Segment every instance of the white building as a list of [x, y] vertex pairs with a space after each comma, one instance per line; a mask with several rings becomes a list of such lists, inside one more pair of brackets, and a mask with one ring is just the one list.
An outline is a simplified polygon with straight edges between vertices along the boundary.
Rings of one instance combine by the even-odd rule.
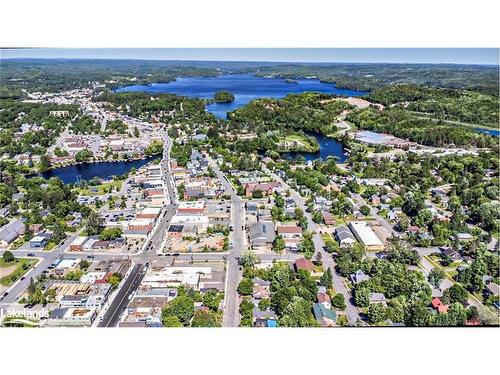
[[349, 223], [349, 227], [355, 236], [360, 242], [364, 244], [367, 250], [376, 251], [380, 251], [384, 249], [384, 246], [381, 240], [380, 240], [367, 222], [359, 221], [354, 221]]

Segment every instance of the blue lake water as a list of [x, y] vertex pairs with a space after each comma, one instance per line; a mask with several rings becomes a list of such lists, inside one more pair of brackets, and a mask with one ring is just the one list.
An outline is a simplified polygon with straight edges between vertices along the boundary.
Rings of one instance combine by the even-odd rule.
[[148, 158], [135, 160], [111, 162], [85, 163], [68, 166], [46, 171], [41, 173], [41, 176], [47, 179], [53, 177], [57, 177], [62, 180], [65, 184], [75, 183], [79, 180], [89, 180], [96, 177], [107, 179], [113, 176], [122, 175], [129, 172], [133, 168], [138, 169], [159, 156], [152, 156]]
[[262, 97], [281, 98], [289, 94], [308, 92], [318, 92], [346, 96], [362, 96], [368, 94], [368, 92], [337, 88], [334, 84], [323, 83], [316, 79], [302, 79], [289, 84], [285, 79], [269, 78], [262, 78], [246, 74], [224, 75], [214, 77], [200, 77], [180, 78], [168, 83], [157, 83], [149, 85], [134, 85], [122, 87], [115, 90], [117, 92], [132, 92], [141, 91], [149, 93], [170, 93], [182, 96], [212, 99], [217, 91], [230, 91], [236, 99], [230, 103], [212, 103], [207, 106], [207, 110], [219, 118], [225, 119], [227, 112], [232, 111], [247, 104], [251, 101]]
[[486, 134], [497, 137], [500, 137], [500, 130], [494, 129], [477, 128], [473, 129], [477, 132]]
[[[369, 92], [338, 88], [333, 84], [320, 82], [316, 79], [303, 79], [297, 80], [293, 83], [288, 82], [284, 79], [272, 78], [262, 78], [247, 74], [225, 75], [211, 77], [179, 78], [175, 81], [167, 83], [159, 83], [148, 85], [132, 85], [119, 88], [115, 92], [135, 92], [140, 91], [150, 93], [169, 93], [183, 96], [207, 99], [212, 99], [217, 91], [230, 91], [236, 99], [230, 103], [212, 103], [207, 105], [206, 109], [217, 117], [223, 119], [227, 118], [227, 113], [243, 106], [253, 100], [265, 97], [276, 98], [282, 98], [289, 94], [308, 92], [317, 92], [349, 97], [357, 97], [367, 95]], [[346, 160], [343, 145], [339, 141], [314, 133], [320, 146], [320, 152], [316, 153], [295, 152], [284, 154], [289, 158], [294, 158], [300, 155], [309, 160], [320, 158], [324, 159], [328, 156], [335, 156], [342, 162]]]
[[310, 161], [318, 159], [325, 159], [329, 156], [333, 156], [337, 158], [338, 162], [342, 163], [346, 161], [347, 157], [342, 143], [334, 139], [325, 136], [319, 133], [308, 133], [308, 135], [312, 135], [316, 137], [320, 148], [320, 151], [316, 153], [304, 152], [288, 152], [283, 154], [286, 158], [291, 159], [295, 159], [299, 156], [303, 156], [306, 160]]

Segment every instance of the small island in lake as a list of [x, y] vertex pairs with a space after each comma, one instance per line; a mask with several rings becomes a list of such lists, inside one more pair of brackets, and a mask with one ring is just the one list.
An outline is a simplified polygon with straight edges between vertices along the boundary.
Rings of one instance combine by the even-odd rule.
[[215, 93], [214, 97], [214, 101], [218, 103], [230, 103], [234, 101], [234, 96], [231, 92], [223, 91], [219, 91]]

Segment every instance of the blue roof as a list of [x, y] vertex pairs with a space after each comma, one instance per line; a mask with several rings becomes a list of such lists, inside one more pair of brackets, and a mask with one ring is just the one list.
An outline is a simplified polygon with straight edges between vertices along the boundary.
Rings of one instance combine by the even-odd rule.
[[267, 327], [272, 328], [276, 328], [277, 326], [277, 321], [275, 320], [267, 320]]

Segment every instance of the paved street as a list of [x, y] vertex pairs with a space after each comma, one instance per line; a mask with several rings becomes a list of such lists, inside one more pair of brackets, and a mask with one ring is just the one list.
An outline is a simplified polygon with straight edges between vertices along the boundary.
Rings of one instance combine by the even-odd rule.
[[226, 178], [217, 165], [212, 159], [209, 159], [210, 166], [222, 183], [226, 192], [231, 198], [231, 222], [234, 230], [230, 234], [230, 243], [233, 245], [226, 259], [227, 261], [226, 268], [227, 266], [226, 286], [224, 302], [224, 308], [223, 327], [235, 327], [239, 326], [240, 319], [239, 308], [239, 296], [237, 292], [237, 287], [242, 277], [242, 273], [238, 263], [239, 258], [242, 254], [245, 247], [246, 233], [244, 229], [245, 211], [243, 201], [236, 193], [230, 182]]
[[133, 269], [125, 280], [123, 286], [119, 290], [116, 296], [112, 301], [110, 306], [104, 315], [102, 321], [98, 325], [98, 327], [114, 327], [118, 324], [120, 316], [126, 308], [131, 294], [135, 292], [139, 286], [142, 280], [144, 275], [143, 271], [145, 266], [141, 265], [135, 265]]

